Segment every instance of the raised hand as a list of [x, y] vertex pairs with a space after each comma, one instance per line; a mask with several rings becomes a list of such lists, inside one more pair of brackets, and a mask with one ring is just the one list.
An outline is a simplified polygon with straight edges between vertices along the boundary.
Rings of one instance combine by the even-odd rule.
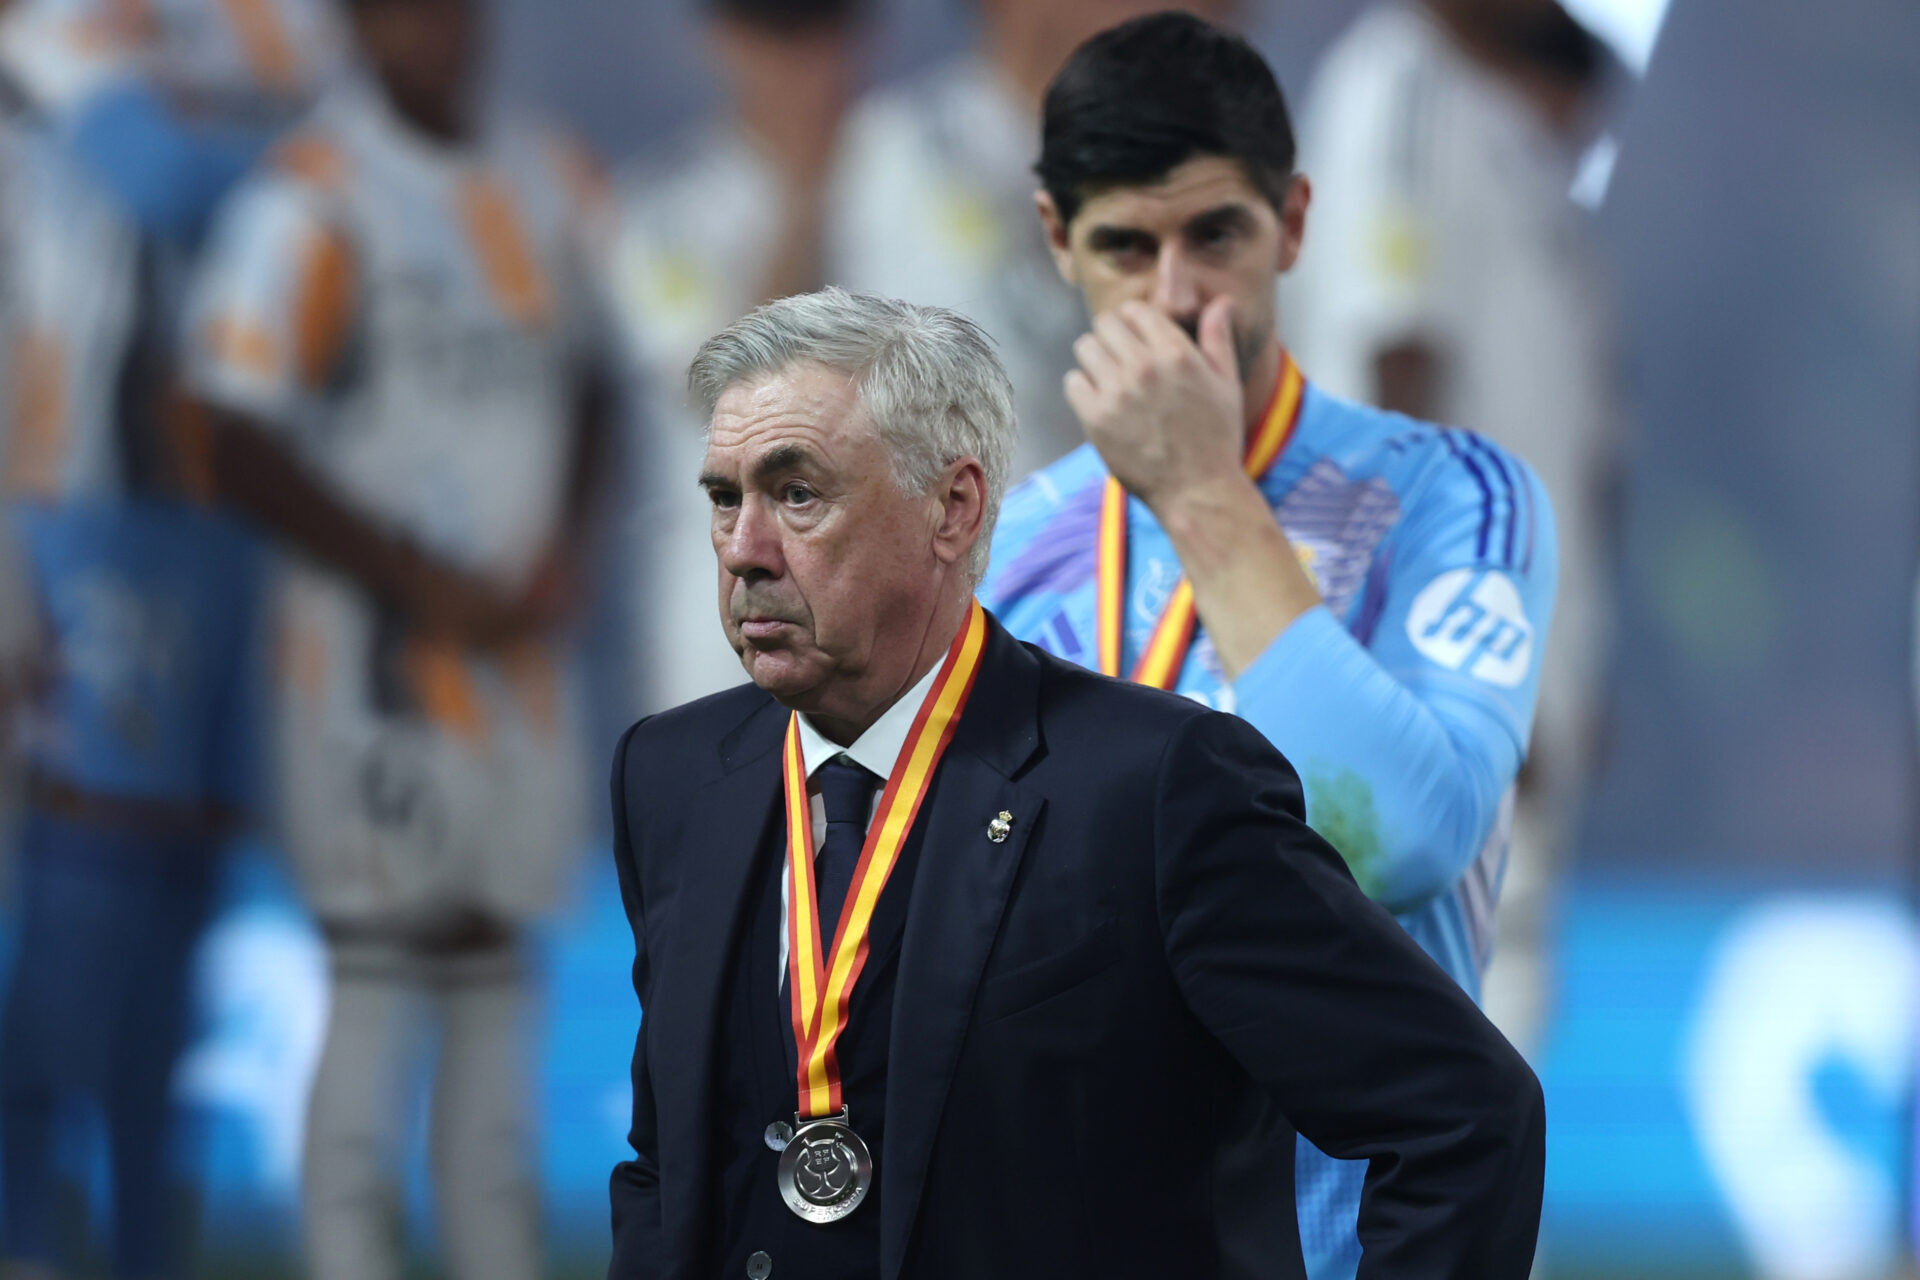
[[1245, 477], [1241, 468], [1245, 428], [1244, 396], [1235, 355], [1229, 297], [1215, 298], [1200, 315], [1197, 344], [1179, 325], [1145, 302], [1130, 301], [1097, 317], [1092, 330], [1074, 343], [1079, 366], [1064, 378], [1067, 398], [1111, 474], [1155, 509], [1182, 493]]

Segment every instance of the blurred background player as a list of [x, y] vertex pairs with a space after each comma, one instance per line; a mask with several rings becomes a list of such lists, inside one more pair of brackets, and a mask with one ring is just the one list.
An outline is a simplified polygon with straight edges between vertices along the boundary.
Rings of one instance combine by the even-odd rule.
[[[189, 1023], [189, 960], [212, 905], [220, 851], [248, 807], [255, 568], [253, 547], [237, 524], [203, 507], [205, 468], [176, 412], [173, 334], [195, 236], [236, 171], [227, 153], [251, 154], [294, 111], [319, 72], [316, 41], [293, 53], [292, 35], [311, 14], [291, 1], [251, 6], [246, 40], [278, 39], [287, 55], [267, 82], [213, 0], [157, 0], [148, 7], [35, 0], [9, 19], [0, 57], [16, 69], [1, 198], [8, 207], [0, 299], [7, 351], [4, 500], [28, 557], [36, 619], [52, 645], [43, 678], [27, 704], [30, 774], [21, 840], [20, 945], [0, 1021], [0, 1143], [4, 1144], [6, 1248], [26, 1274], [51, 1273], [65, 1207], [58, 1159], [75, 1100], [95, 1103], [104, 1120], [111, 1174], [113, 1275], [146, 1277], [182, 1274], [182, 1200], [169, 1149], [175, 1118], [169, 1089]], [[138, 170], [112, 160], [136, 118]]]
[[[1016, 635], [1090, 667], [1189, 696], [1245, 718], [1286, 754], [1302, 778], [1308, 821], [1342, 853], [1358, 882], [1477, 1000], [1492, 937], [1515, 780], [1525, 754], [1557, 571], [1549, 500], [1524, 462], [1474, 435], [1378, 412], [1308, 383], [1279, 340], [1275, 285], [1301, 255], [1312, 188], [1295, 170], [1293, 134], [1281, 91], [1261, 57], [1239, 38], [1188, 15], [1162, 14], [1121, 25], [1082, 44], [1048, 88], [1042, 131], [1040, 212], [1062, 277], [1081, 290], [1094, 319], [1064, 389], [1090, 441], [1008, 494], [981, 598]], [[1351, 1280], [1361, 1259], [1355, 1223], [1367, 1163], [1333, 1161], [1301, 1140], [1296, 1171], [1300, 1241], [1312, 1280]], [[1265, 1115], [1240, 1156], [1253, 1162], [1296, 1158], [1291, 1127]], [[1287, 1242], [1240, 1243], [1233, 1274], [1271, 1275]]]
[[[1131, 17], [1168, 7], [1163, 0], [977, 0], [978, 34], [975, 47], [904, 82], [876, 90], [857, 104], [845, 125], [844, 162], [836, 179], [826, 264], [829, 282], [854, 290], [953, 308], [975, 320], [993, 337], [1014, 385], [1020, 434], [1011, 474], [1016, 479], [1060, 456], [1082, 441], [1080, 427], [1060, 394], [1060, 379], [1072, 366], [1072, 342], [1085, 329], [1084, 305], [1061, 283], [1033, 222], [1033, 145], [1045, 86], [1069, 53], [1089, 35]], [[1182, 7], [1224, 19], [1239, 7], [1230, 0], [1207, 0]]]
[[1560, 534], [1562, 577], [1534, 732], [1516, 801], [1513, 846], [1487, 997], [1488, 1012], [1521, 1045], [1534, 1050], [1548, 999], [1550, 886], [1602, 741], [1600, 688], [1611, 629], [1613, 491], [1623, 464], [1611, 299], [1587, 212], [1570, 197], [1583, 156], [1601, 135], [1617, 68], [1603, 46], [1552, 0], [1397, 0], [1369, 8], [1326, 54], [1305, 103], [1301, 146], [1315, 188], [1315, 232], [1284, 292], [1295, 351], [1319, 383], [1334, 393], [1481, 433], [1528, 461], [1553, 499]]
[[566, 664], [572, 582], [586, 547], [607, 409], [596, 308], [586, 281], [592, 194], [581, 155], [482, 92], [483, 22], [479, 0], [352, 0], [346, 12], [367, 73], [333, 91], [242, 188], [217, 229], [191, 326], [197, 390], [211, 407], [217, 487], [279, 538], [291, 554], [276, 603], [280, 771], [285, 837], [330, 951], [333, 991], [327, 1036], [311, 1098], [303, 1190], [308, 1266], [318, 1280], [381, 1280], [401, 1274], [399, 1186], [414, 1087], [437, 1037], [429, 1143], [438, 1220], [450, 1275], [521, 1280], [540, 1274], [539, 1201], [528, 1112], [532, 1094], [527, 925], [552, 904], [573, 862], [584, 799]]
[[699, 344], [762, 301], [819, 288], [829, 183], [842, 119], [858, 81], [868, 5], [864, 0], [706, 0], [708, 48], [726, 99], [718, 115], [659, 155], [638, 165], [621, 184], [621, 214], [612, 276], [627, 346], [646, 393], [647, 447], [640, 470], [637, 545], [644, 550], [648, 577], [637, 597], [641, 683], [652, 707], [672, 706], [743, 681], [739, 659], [710, 622], [713, 605], [709, 505], [687, 478], [699, 472], [704, 425], [686, 404], [685, 371]]

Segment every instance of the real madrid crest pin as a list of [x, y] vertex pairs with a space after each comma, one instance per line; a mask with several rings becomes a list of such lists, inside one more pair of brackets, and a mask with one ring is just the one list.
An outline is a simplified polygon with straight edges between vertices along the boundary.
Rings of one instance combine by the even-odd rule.
[[995, 843], [1001, 843], [1005, 841], [1010, 833], [1013, 816], [1010, 812], [1002, 810], [988, 823], [987, 832], [988, 839]]

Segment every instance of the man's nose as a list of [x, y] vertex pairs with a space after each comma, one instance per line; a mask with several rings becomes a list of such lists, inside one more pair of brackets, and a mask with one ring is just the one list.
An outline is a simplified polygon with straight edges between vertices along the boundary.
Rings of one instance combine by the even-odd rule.
[[1163, 313], [1190, 330], [1194, 329], [1206, 301], [1193, 265], [1177, 241], [1169, 241], [1162, 248], [1156, 264], [1152, 304]]
[[752, 495], [743, 498], [732, 522], [720, 541], [719, 552], [723, 568], [735, 577], [753, 579], [778, 576], [783, 570], [779, 523], [768, 504]]

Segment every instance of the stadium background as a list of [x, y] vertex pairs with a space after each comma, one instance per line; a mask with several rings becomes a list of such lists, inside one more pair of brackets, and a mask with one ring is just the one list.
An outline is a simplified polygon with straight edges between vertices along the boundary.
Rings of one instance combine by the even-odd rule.
[[[1609, 765], [1589, 805], [1572, 874], [1559, 896], [1557, 1013], [1539, 1060], [1552, 1120], [1543, 1270], [1562, 1280], [1758, 1277], [1819, 1280], [1911, 1274], [1915, 962], [1914, 583], [1920, 507], [1920, 9], [1907, 0], [1591, 0], [1573, 5], [1645, 72], [1617, 134], [1619, 157], [1599, 218], [1619, 277], [1628, 389], [1638, 433], [1629, 476]], [[204, 1224], [214, 1275], [294, 1274], [294, 1187], [304, 1090], [325, 1012], [322, 956], [269, 849], [239, 860], [200, 965], [205, 1025], [177, 1083], [213, 1153]], [[621, 1156], [634, 1008], [624, 975], [630, 946], [606, 856], [596, 851], [571, 911], [550, 933], [543, 1153], [555, 1256], [567, 1274], [596, 1275], [605, 1253], [605, 1171]], [[496, 50], [507, 82], [556, 110], [616, 160], [661, 142], [712, 105], [689, 0], [501, 0]], [[1358, 7], [1349, 0], [1281, 0], [1253, 7], [1260, 41], [1296, 98], [1317, 53]], [[894, 0], [887, 9], [876, 75], [909, 75], [966, 38], [962, 0]]]

